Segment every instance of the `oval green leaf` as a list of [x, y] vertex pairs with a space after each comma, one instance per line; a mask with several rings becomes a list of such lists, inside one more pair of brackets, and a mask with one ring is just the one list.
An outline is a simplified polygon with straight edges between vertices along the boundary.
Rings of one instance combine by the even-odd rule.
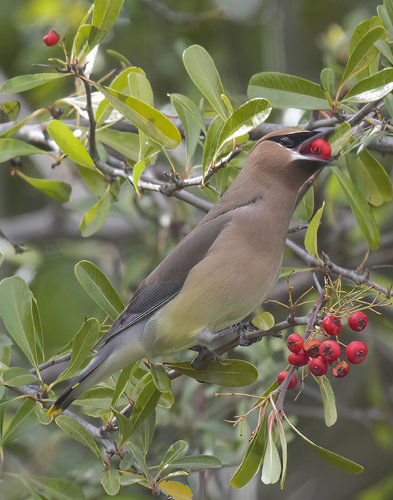
[[218, 361], [210, 361], [205, 369], [197, 370], [192, 367], [190, 362], [166, 363], [166, 366], [199, 381], [226, 386], [235, 387], [239, 387], [249, 385], [255, 382], [258, 376], [258, 371], [252, 364], [242, 360], [226, 360], [221, 363]]
[[5, 370], [2, 374], [2, 378], [5, 385], [13, 387], [19, 387], [17, 386], [32, 384], [38, 382], [38, 379], [31, 373], [27, 370], [23, 368], [19, 367], [12, 367]]
[[272, 430], [268, 434], [267, 444], [263, 460], [262, 471], [261, 479], [264, 484], [274, 484], [279, 481], [281, 473], [282, 468], [279, 454], [272, 435]]
[[49, 154], [49, 153], [36, 147], [22, 141], [16, 139], [6, 138], [0, 138], [0, 163], [5, 162], [18, 156], [24, 156], [34, 154]]
[[18, 76], [10, 79], [5, 82], [1, 87], [0, 91], [6, 93], [16, 93], [26, 91], [39, 86], [45, 83], [67, 76], [66, 74], [58, 73], [42, 73], [40, 74], [31, 74]]
[[337, 412], [334, 393], [330, 383], [328, 379], [324, 376], [322, 377], [314, 377], [317, 381], [319, 385], [321, 393], [321, 396], [324, 408], [324, 414], [326, 426], [329, 427], [333, 426], [337, 420]]
[[320, 222], [324, 208], [325, 204], [324, 201], [322, 206], [315, 214], [311, 220], [306, 233], [304, 241], [305, 249], [312, 255], [319, 260], [318, 251], [317, 238], [317, 234]]
[[184, 469], [190, 471], [211, 468], [218, 468], [222, 466], [222, 462], [216, 457], [211, 455], [193, 455], [189, 456], [185, 456], [176, 459], [171, 462], [168, 466], [168, 468]]
[[175, 481], [163, 480], [158, 483], [158, 485], [162, 490], [165, 493], [174, 500], [193, 500], [193, 495], [192, 491], [189, 486], [182, 483]]
[[81, 222], [80, 228], [82, 237], [88, 237], [95, 233], [102, 227], [105, 222], [110, 211], [111, 203], [111, 196], [108, 188], [102, 197], [84, 216]]
[[120, 474], [119, 470], [110, 469], [112, 470], [107, 470], [102, 473], [101, 483], [105, 491], [110, 495], [117, 495], [120, 489]]
[[26, 398], [22, 405], [20, 406], [15, 415], [9, 423], [7, 428], [3, 434], [1, 438], [1, 444], [5, 445], [15, 439], [25, 429], [28, 422], [30, 416], [35, 407], [36, 403], [33, 398]]
[[314, 189], [312, 185], [310, 187], [302, 198], [299, 202], [295, 210], [294, 214], [294, 218], [295, 218], [301, 221], [308, 222], [311, 218], [314, 212]]
[[51, 137], [63, 152], [79, 165], [89, 168], [96, 168], [87, 150], [82, 143], [62, 121], [58, 120], [51, 120], [48, 125], [48, 132]]
[[228, 109], [221, 96], [224, 92], [222, 83], [218, 72], [213, 60], [207, 50], [199, 45], [192, 45], [183, 52], [183, 63], [190, 77], [194, 83], [209, 102], [219, 115], [225, 119], [229, 117]]
[[100, 462], [102, 461], [101, 453], [93, 437], [88, 431], [82, 424], [71, 417], [64, 415], [60, 415], [55, 419], [55, 423], [66, 433], [72, 437], [72, 438], [91, 449], [95, 455], [96, 455]]
[[269, 100], [273, 107], [284, 109], [290, 107], [311, 110], [322, 110], [331, 108], [329, 103], [320, 85], [305, 79], [287, 74], [272, 72], [264, 72], [252, 76], [249, 83], [248, 90], [248, 94], [249, 98], [261, 97]]
[[393, 68], [388, 68], [382, 70], [376, 74], [362, 80], [354, 85], [344, 97], [342, 101], [357, 102], [359, 103], [377, 101], [383, 98], [393, 90]]
[[269, 330], [274, 326], [275, 322], [274, 316], [269, 312], [268, 311], [264, 311], [264, 312], [257, 316], [252, 319], [252, 321], [253, 325], [254, 325], [261, 330]]
[[96, 265], [88, 261], [84, 260], [77, 263], [74, 270], [76, 276], [79, 282], [84, 289], [90, 296], [105, 312], [114, 321], [124, 308], [124, 306], [119, 296], [107, 277]]
[[33, 178], [28, 176], [24, 174], [18, 170], [17, 175], [23, 179], [31, 185], [36, 188], [55, 199], [63, 203], [69, 201], [72, 189], [71, 185], [61, 181]]

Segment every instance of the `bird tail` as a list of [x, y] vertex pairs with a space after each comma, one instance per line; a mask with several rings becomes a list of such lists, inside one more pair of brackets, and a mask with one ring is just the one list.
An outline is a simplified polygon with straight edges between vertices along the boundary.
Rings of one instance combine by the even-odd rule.
[[80, 394], [92, 386], [97, 381], [101, 379], [101, 376], [96, 372], [99, 372], [98, 368], [105, 359], [99, 359], [98, 354], [96, 356], [82, 372], [82, 373], [71, 382], [64, 392], [48, 410], [46, 415], [56, 417], [71, 404], [74, 400], [78, 398]]

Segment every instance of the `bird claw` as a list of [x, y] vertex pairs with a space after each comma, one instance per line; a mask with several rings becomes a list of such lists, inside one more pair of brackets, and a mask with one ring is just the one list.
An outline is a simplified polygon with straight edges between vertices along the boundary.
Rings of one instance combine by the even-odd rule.
[[259, 329], [258, 328], [250, 322], [246, 322], [248, 323], [239, 324], [238, 326], [239, 336], [239, 346], [246, 347], [251, 345], [261, 340], [262, 336], [252, 339], [247, 339], [245, 334], [250, 333], [255, 331]]

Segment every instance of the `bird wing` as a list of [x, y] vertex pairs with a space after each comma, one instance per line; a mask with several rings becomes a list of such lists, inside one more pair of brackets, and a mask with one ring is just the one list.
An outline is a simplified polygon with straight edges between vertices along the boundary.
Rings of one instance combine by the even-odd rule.
[[115, 336], [149, 315], [168, 302], [179, 293], [191, 269], [204, 258], [210, 248], [220, 233], [231, 221], [233, 213], [229, 212], [223, 213], [219, 210], [213, 215], [214, 208], [170, 253], [141, 284], [128, 305], [115, 321], [109, 330], [98, 342], [96, 347], [106, 343]]

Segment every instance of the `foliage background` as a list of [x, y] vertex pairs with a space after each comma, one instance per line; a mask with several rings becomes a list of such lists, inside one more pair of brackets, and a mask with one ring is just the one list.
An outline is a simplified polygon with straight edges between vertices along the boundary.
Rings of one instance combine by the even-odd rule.
[[[154, 90], [156, 106], [167, 104], [167, 92], [180, 92], [190, 96], [196, 91], [186, 73], [180, 57], [184, 49], [195, 42], [203, 45], [214, 58], [227, 91], [234, 101], [243, 102], [250, 75], [262, 71], [281, 71], [317, 81], [322, 67], [327, 64], [339, 71], [345, 60], [350, 33], [359, 21], [375, 14], [378, 1], [250, 0], [207, 0], [188, 2], [173, 1], [161, 2], [171, 11], [187, 14], [193, 22], [173, 22], [175, 16], [164, 18], [151, 7], [154, 1], [126, 0], [121, 16], [101, 47], [95, 71], [101, 77], [118, 63], [105, 49], [117, 50], [145, 70]], [[137, 200], [131, 189], [124, 190], [103, 229], [87, 240], [80, 236], [78, 227], [81, 216], [93, 203], [92, 196], [82, 186], [74, 188], [70, 202], [61, 206], [32, 188], [17, 176], [11, 176], [8, 164], [0, 167], [0, 229], [15, 243], [25, 244], [28, 251], [17, 255], [6, 239], [0, 239], [0, 251], [7, 257], [0, 271], [2, 277], [17, 273], [29, 283], [38, 301], [44, 330], [50, 333], [48, 348], [52, 352], [72, 338], [84, 318], [93, 315], [100, 318], [103, 314], [81, 288], [73, 273], [74, 264], [85, 257], [105, 271], [126, 301], [143, 278], [200, 218], [202, 213], [177, 200], [150, 193]], [[348, 476], [328, 466], [298, 439], [291, 443], [289, 451], [289, 472], [285, 491], [262, 485], [258, 477], [243, 490], [236, 491], [227, 486], [234, 469], [229, 467], [209, 476], [207, 498], [218, 499], [224, 494], [230, 499], [327, 498], [366, 500], [387, 500], [393, 497], [392, 371], [393, 345], [389, 323], [390, 312], [381, 317], [372, 316], [367, 338], [370, 355], [368, 362], [346, 379], [334, 383], [340, 421], [328, 430], [323, 423], [318, 387], [308, 383], [297, 404], [288, 403], [288, 413], [297, 416], [299, 427], [320, 444], [354, 459], [366, 467], [362, 476]], [[42, 43], [42, 37], [50, 27], [70, 41], [90, 1], [3, 0], [0, 4], [0, 79], [35, 71], [33, 66], [61, 53], [61, 48], [50, 49]], [[169, 439], [188, 439], [194, 452], [213, 452], [225, 462], [239, 464], [249, 430], [245, 426], [242, 437], [222, 420], [233, 417], [238, 402], [214, 397], [215, 387], [205, 387], [190, 380], [178, 380], [181, 395], [173, 409], [160, 415], [160, 426], [155, 435], [155, 451], [161, 456]], [[87, 449], [67, 438], [53, 425], [36, 427], [24, 434], [7, 449], [5, 469], [16, 473], [68, 477], [76, 479], [89, 499], [107, 498], [99, 484], [101, 467]], [[362, 259], [366, 246], [349, 211], [332, 206], [321, 228], [319, 244], [336, 263], [355, 268]], [[256, 391], [265, 387], [285, 365], [282, 340], [268, 339], [237, 355], [255, 361], [262, 377]], [[22, 113], [51, 104], [53, 100], [72, 91], [72, 79], [64, 79], [22, 94]], [[393, 264], [391, 223], [392, 207], [391, 201], [378, 214], [383, 230], [382, 245], [374, 259]], [[26, 493], [15, 479], [2, 485], [6, 500], [22, 499]], [[30, 158], [24, 161], [26, 173], [35, 176], [48, 175], [49, 165]], [[327, 196], [328, 174], [319, 178], [316, 206]], [[296, 122], [296, 116], [276, 111], [268, 120]], [[145, 492], [134, 489], [120, 493], [117, 498], [145, 498]], [[285, 299], [285, 283], [279, 283], [273, 297]], [[305, 283], [300, 277], [296, 284], [296, 294], [304, 290]], [[391, 158], [380, 158], [391, 174]], [[285, 319], [285, 311], [273, 309], [279, 319]], [[297, 261], [288, 253], [284, 266]], [[198, 14], [213, 10], [210, 16], [200, 19]], [[63, 181], [73, 173], [61, 172]], [[23, 360], [15, 357], [14, 364], [22, 364]], [[240, 410], [246, 410], [245, 402], [240, 402]]]

